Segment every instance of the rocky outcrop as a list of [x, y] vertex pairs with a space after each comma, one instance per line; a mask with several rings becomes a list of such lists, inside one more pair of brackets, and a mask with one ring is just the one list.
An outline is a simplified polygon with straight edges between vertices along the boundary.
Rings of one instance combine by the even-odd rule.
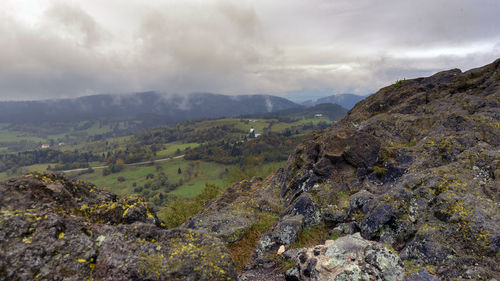
[[[335, 235], [345, 235], [359, 230], [362, 238], [388, 244], [397, 251], [401, 259], [415, 267], [426, 267], [441, 279], [464, 279], [487, 280], [500, 278], [498, 267], [500, 250], [500, 210], [499, 206], [500, 166], [500, 59], [492, 64], [465, 72], [456, 69], [438, 73], [430, 77], [402, 81], [384, 88], [359, 103], [341, 120], [323, 132], [315, 134], [295, 149], [288, 161], [287, 166], [276, 175], [284, 205], [283, 218], [294, 213], [295, 207], [307, 198], [310, 211], [304, 213], [304, 228], [324, 223]], [[424, 272], [408, 272], [407, 280], [434, 280]], [[299, 281], [312, 278], [300, 272]]]
[[[365, 278], [383, 280], [499, 280], [500, 228], [499, 188], [500, 170], [500, 59], [492, 64], [465, 72], [456, 69], [438, 73], [430, 77], [402, 81], [384, 88], [359, 103], [341, 120], [323, 132], [317, 132], [297, 147], [290, 156], [286, 166], [265, 182], [242, 183], [231, 188], [207, 209], [186, 223], [187, 228], [213, 230], [226, 242], [238, 241], [255, 219], [258, 208], [249, 207], [254, 197], [280, 212], [280, 218], [273, 229], [263, 235], [256, 245], [254, 262], [266, 265], [281, 246], [287, 249], [283, 257], [296, 260], [291, 252], [302, 231], [314, 229], [325, 230], [334, 237], [359, 233], [356, 239], [383, 249], [382, 243], [394, 249], [384, 253], [395, 255], [406, 264], [403, 274], [384, 275], [381, 268], [363, 253], [358, 254], [356, 266], [329, 280], [352, 280], [354, 273], [359, 280]], [[325, 261], [318, 267], [319, 261], [309, 252], [306, 263], [299, 260], [295, 269], [288, 272], [287, 280], [312, 280], [324, 273]], [[403, 265], [398, 261], [394, 268], [401, 269]], [[328, 245], [319, 247], [326, 251]], [[352, 240], [354, 236], [345, 236]]]
[[80, 181], [70, 181], [63, 177], [55, 174], [28, 174], [23, 178], [11, 180], [0, 185], [0, 280], [209, 280], [234, 280], [236, 275], [232, 260], [223, 243], [209, 234], [187, 229], [165, 230], [162, 223], [144, 200], [138, 197], [119, 199], [113, 194], [103, 191], [90, 184]]
[[332, 280], [336, 281], [349, 280], [354, 281], [383, 280], [392, 281], [403, 280], [404, 271], [403, 264], [397, 254], [382, 244], [364, 239], [358, 234], [345, 236], [335, 240], [327, 240], [324, 245], [319, 245], [301, 250], [292, 258], [297, 265], [286, 272], [286, 280], [290, 281], [297, 280], [312, 280], [321, 281]]
[[259, 219], [259, 215], [263, 213], [271, 213], [279, 212], [281, 204], [276, 184], [269, 179], [265, 181], [259, 178], [255, 178], [249, 181], [244, 180], [230, 187], [219, 197], [213, 201], [202, 211], [189, 219], [183, 224], [183, 227], [193, 229], [206, 231], [211, 233], [227, 243], [231, 243], [239, 240], [253, 224]]

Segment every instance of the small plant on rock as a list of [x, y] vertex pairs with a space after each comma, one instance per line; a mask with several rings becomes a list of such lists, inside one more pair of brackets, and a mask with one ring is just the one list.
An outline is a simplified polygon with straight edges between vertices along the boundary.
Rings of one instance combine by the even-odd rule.
[[400, 80], [398, 80], [394, 83], [394, 87], [396, 88], [402, 86], [403, 82], [404, 84], [405, 78], [404, 78]]

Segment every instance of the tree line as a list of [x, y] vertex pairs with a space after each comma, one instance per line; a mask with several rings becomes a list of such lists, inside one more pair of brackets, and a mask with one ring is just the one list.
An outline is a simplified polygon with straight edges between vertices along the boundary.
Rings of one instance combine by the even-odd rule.
[[79, 152], [78, 150], [70, 151], [63, 151], [51, 149], [39, 149], [35, 150], [14, 153], [6, 154], [0, 154], [0, 173], [12, 169], [16, 169], [20, 167], [46, 163], [53, 163], [79, 165], [85, 162], [84, 166], [93, 161], [103, 161], [103, 155], [98, 155], [88, 152]]

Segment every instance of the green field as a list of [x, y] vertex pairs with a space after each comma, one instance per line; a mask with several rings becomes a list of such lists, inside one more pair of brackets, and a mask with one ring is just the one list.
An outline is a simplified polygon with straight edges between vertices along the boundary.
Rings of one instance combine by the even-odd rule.
[[[198, 194], [205, 187], [205, 183], [211, 183], [223, 188], [232, 182], [245, 178], [250, 178], [254, 176], [265, 176], [279, 167], [284, 165], [284, 162], [261, 164], [250, 164], [243, 168], [236, 165], [227, 165], [211, 162], [209, 157], [206, 161], [192, 161], [181, 159], [174, 159], [153, 164], [133, 166], [128, 164], [122, 171], [103, 176], [103, 169], [95, 169], [94, 173], [71, 172], [68, 176], [77, 176], [122, 196], [131, 194], [140, 187], [144, 187], [147, 182], [146, 176], [166, 173], [169, 184], [160, 184], [164, 190], [155, 190], [156, 195], [159, 191], [164, 195], [178, 196], [184, 198], [190, 198]], [[90, 152], [99, 157], [102, 153], [108, 155], [133, 150], [138, 144], [134, 134], [118, 137], [109, 137], [103, 140], [91, 141], [90, 136], [109, 133], [116, 129], [124, 129], [134, 121], [124, 121], [104, 124], [97, 121], [76, 123], [63, 134], [59, 133], [64, 126], [60, 125], [51, 130], [49, 126], [30, 126], [19, 128], [25, 130], [21, 132], [6, 129], [10, 124], [0, 123], [0, 142], [36, 141], [42, 143], [47, 143], [51, 140], [56, 143], [65, 142], [65, 146], [55, 148], [64, 151]], [[245, 139], [252, 127], [262, 133], [267, 130], [278, 133], [283, 133], [288, 129], [293, 131], [294, 137], [308, 134], [309, 127], [302, 130], [302, 126], [322, 122], [329, 124], [334, 123], [326, 117], [314, 118], [296, 117], [298, 118], [285, 119], [295, 122], [280, 122], [278, 118], [227, 118], [212, 120], [190, 121], [178, 124], [181, 135], [186, 134], [186, 139], [196, 140], [199, 134], [210, 134], [210, 129], [217, 127], [223, 130], [228, 129], [225, 138], [234, 140]], [[180, 141], [165, 143], [160, 142], [152, 144], [143, 144], [146, 149], [144, 160], [133, 160], [138, 163], [149, 159], [163, 159], [185, 153], [189, 154], [188, 148], [196, 150], [202, 143], [193, 142], [187, 143]], [[27, 171], [45, 171], [49, 163], [23, 167], [9, 171], [9, 176], [18, 176]], [[184, 173], [178, 174], [179, 167], [183, 171], [195, 164], [193, 174], [188, 177]], [[35, 136], [37, 132], [41, 134], [49, 132], [58, 133], [43, 137]], [[104, 163], [88, 163], [93, 167], [107, 165]], [[0, 176], [0, 180], [6, 179], [7, 175], [4, 171]], [[0, 152], [8, 151], [8, 147], [2, 146]], [[212, 136], [215, 140], [220, 141], [219, 136]], [[207, 146], [214, 142], [207, 141]], [[172, 190], [176, 184], [180, 186]], [[232, 128], [239, 130], [235, 132]]]
[[[48, 131], [43, 127], [27, 129], [23, 131], [18, 131], [18, 129], [6, 129], [11, 124], [5, 123], [0, 123], [0, 143], [19, 143], [24, 141], [39, 143], [48, 143], [52, 140], [56, 143], [63, 142], [67, 145], [59, 149], [66, 151], [70, 150], [99, 151], [102, 146], [104, 141], [89, 142], [89, 137], [108, 133], [112, 132], [115, 125], [120, 129], [126, 129], [126, 122], [120, 122], [113, 125], [107, 124], [100, 126], [96, 120], [89, 128], [82, 130], [77, 130], [76, 127], [69, 127], [67, 132], [55, 134], [45, 134], [41, 132]], [[196, 121], [194, 124], [189, 124], [185, 126], [192, 126], [195, 131], [206, 130], [218, 126], [232, 126], [237, 129], [242, 131], [243, 134], [248, 134], [251, 127], [262, 132], [272, 124], [270, 131], [275, 132], [282, 132], [295, 126], [301, 126], [308, 123], [316, 124], [320, 122], [333, 123], [326, 116], [319, 118], [304, 118], [294, 122], [288, 123], [280, 122], [276, 119], [228, 118], [213, 120]], [[183, 150], [188, 147], [194, 148], [200, 144], [175, 142], [167, 145], [165, 149], [158, 152], [160, 157], [164, 157], [172, 155], [178, 149]], [[127, 142], [133, 135], [123, 137], [107, 138], [106, 140], [110, 146], [112, 145], [119, 146]], [[0, 152], [8, 151], [8, 147], [5, 145], [0, 147]], [[76, 123], [77, 126], [82, 126], [85, 122]], [[31, 143], [31, 149], [34, 147]]]
[[[264, 129], [268, 127], [269, 123], [270, 123], [278, 120], [272, 119], [232, 119], [235, 123], [235, 128], [245, 131], [249, 131], [251, 127], [262, 132]], [[240, 121], [243, 120], [245, 121]], [[253, 121], [248, 121], [251, 120]]]
[[296, 121], [288, 123], [280, 122], [276, 119], [257, 119], [247, 118], [249, 119], [229, 118], [200, 122], [200, 128], [207, 128], [215, 126], [230, 125], [234, 125], [235, 128], [243, 131], [244, 132], [249, 132], [251, 127], [262, 132], [272, 123], [270, 131], [273, 132], [282, 132], [293, 127], [300, 126], [311, 123], [316, 125], [321, 122], [325, 122], [328, 124], [334, 123], [327, 117], [320, 117], [318, 118], [303, 118]]
[[174, 190], [168, 193], [171, 195], [177, 196], [185, 198], [190, 198], [195, 196], [200, 193], [203, 188], [205, 187], [205, 183], [209, 183], [214, 184], [220, 187], [225, 187], [227, 180], [225, 174], [225, 170], [230, 166], [218, 164], [217, 163], [200, 161], [199, 171], [201, 175], [185, 183], [181, 186]]
[[91, 127], [83, 131], [88, 135], [94, 135], [103, 134], [108, 132], [112, 130], [112, 127], [109, 125], [104, 125], [101, 127], [100, 128], [98, 122], [95, 122]]
[[295, 122], [290, 123], [278, 122], [273, 124], [271, 128], [272, 133], [273, 132], [282, 132], [289, 128], [296, 126], [301, 126], [306, 124], [311, 123], [316, 125], [321, 122], [325, 122], [328, 124], [333, 124], [333, 121], [326, 117], [320, 117], [318, 118], [311, 118], [307, 119], [305, 118]]
[[201, 144], [197, 143], [185, 143], [174, 142], [166, 144], [166, 148], [162, 150], [157, 152], [156, 157], [161, 158], [172, 156], [176, 154], [178, 148], [181, 152], [183, 151], [187, 148], [191, 148], [192, 149], [197, 147]]
[[28, 141], [42, 142], [45, 140], [43, 139], [38, 137], [30, 136], [23, 134], [19, 132], [13, 131], [8, 130], [8, 129], [3, 128], [1, 129], [0, 130], [0, 143], [3, 142], [17, 142], [25, 140]]
[[[89, 128], [77, 130], [78, 126], [82, 126], [85, 122], [74, 123], [73, 125], [67, 124], [67, 129], [62, 133], [51, 133], [50, 124], [32, 125], [25, 128], [15, 128], [7, 129], [11, 125], [7, 123], [0, 123], [0, 144], [11, 145], [14, 143], [19, 143], [23, 141], [27, 141], [39, 143], [49, 143], [52, 141], [56, 143], [63, 142], [67, 145], [60, 148], [64, 150], [84, 149], [89, 143], [89, 137], [113, 132], [113, 129], [116, 125], [119, 130], [127, 129], [126, 123], [122, 122], [99, 126], [99, 122], [95, 121]], [[108, 142], [114, 138], [107, 138]], [[28, 150], [28, 147], [23, 148]], [[6, 149], [0, 150], [0, 151], [1, 152]], [[31, 150], [33, 147], [31, 144]]]
[[[185, 173], [178, 174], [178, 169], [181, 168], [181, 171], [186, 171], [188, 163], [193, 161], [187, 161], [181, 158], [157, 163], [153, 165], [149, 165], [127, 166], [123, 171], [105, 176], [102, 173], [102, 169], [96, 169], [94, 173], [90, 174], [85, 174], [78, 176], [82, 179], [90, 182], [102, 188], [113, 192], [121, 196], [129, 195], [134, 192], [134, 181], [137, 185], [142, 185], [146, 180], [146, 176], [150, 174], [155, 174], [159, 171], [163, 172], [167, 175], [170, 182], [177, 183], [181, 179], [185, 177]], [[199, 166], [195, 171], [195, 176], [185, 182], [174, 191], [169, 192], [169, 194], [184, 197], [192, 197], [198, 194], [204, 186], [206, 182], [222, 185], [225, 183], [223, 176], [226, 166], [219, 164], [200, 161], [196, 161], [200, 163]], [[118, 179], [120, 177], [126, 178], [124, 182], [119, 182]], [[73, 172], [69, 175], [76, 176], [77, 172]]]
[[[189, 162], [198, 162], [199, 164], [195, 170], [196, 175], [172, 191], [167, 194], [184, 198], [190, 198], [196, 196], [205, 187], [205, 183], [211, 183], [223, 188], [232, 183], [245, 178], [250, 178], [254, 176], [264, 177], [280, 168], [284, 166], [286, 162], [269, 163], [256, 167], [250, 168], [244, 171], [239, 169], [233, 165], [224, 165], [212, 162], [198, 161], [190, 161], [180, 158], [149, 165], [127, 166], [123, 171], [105, 176], [101, 173], [103, 169], [95, 169], [94, 173], [78, 175], [78, 172], [71, 172], [66, 174], [70, 177], [77, 177], [90, 182], [103, 189], [114, 192], [120, 196], [126, 196], [134, 193], [134, 188], [133, 183], [140, 185], [144, 183], [148, 174], [155, 174], [159, 171], [165, 172], [171, 182], [178, 182], [184, 175], [178, 173], [178, 169], [181, 168], [181, 172], [186, 170]], [[23, 167], [22, 171], [29, 172], [44, 172], [49, 164], [45, 163]], [[5, 180], [9, 178], [4, 171], [0, 176], [0, 180]], [[91, 167], [106, 165], [104, 163], [92, 162]], [[122, 182], [117, 181], [119, 177], [124, 177], [126, 181]], [[20, 174], [12, 176], [20, 176]]]
[[79, 143], [75, 145], [69, 144], [66, 145], [66, 146], [59, 148], [63, 151], [72, 151], [76, 149], [76, 150], [85, 151], [93, 151], [95, 152], [100, 151], [98, 152], [103, 151], [104, 148], [106, 148], [106, 142], [108, 143], [108, 147], [114, 147], [112, 146], [120, 147], [126, 144], [132, 137], [132, 136], [128, 135], [130, 136], [115, 137], [106, 139], [102, 141], [86, 142]]

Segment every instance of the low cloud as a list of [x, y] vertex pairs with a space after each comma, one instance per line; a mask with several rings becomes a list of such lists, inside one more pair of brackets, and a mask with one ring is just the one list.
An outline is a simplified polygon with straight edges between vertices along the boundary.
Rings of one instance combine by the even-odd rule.
[[0, 99], [30, 99], [78, 96], [99, 93], [125, 93], [152, 90], [168, 93], [212, 92], [237, 95], [257, 93], [280, 94], [290, 91], [332, 89], [335, 93], [350, 92], [367, 94], [398, 79], [425, 76], [441, 70], [458, 67], [464, 70], [491, 62], [500, 56], [500, 18], [496, 13], [500, 8], [500, 3], [494, 0], [460, 1], [445, 0], [405, 1], [342, 0], [236, 1], [225, 0], [215, 1], [141, 1], [137, 0], [119, 1], [77, 0], [70, 3], [47, 0], [41, 0], [39, 10], [32, 11], [32, 2], [6, 0], [4, 13], [0, 12], [0, 66]]

